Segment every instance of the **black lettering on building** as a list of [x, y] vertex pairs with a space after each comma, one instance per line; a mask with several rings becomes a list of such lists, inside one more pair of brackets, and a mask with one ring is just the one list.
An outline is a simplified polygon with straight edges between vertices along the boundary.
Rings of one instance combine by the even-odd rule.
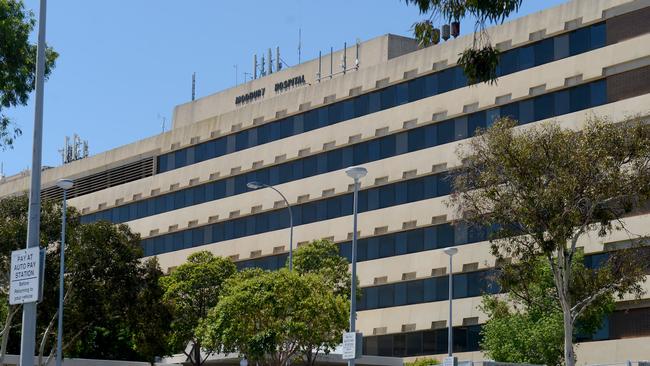
[[256, 99], [258, 99], [264, 97], [265, 93], [265, 88], [262, 88], [236, 97], [235, 100], [236, 105], [247, 103]]

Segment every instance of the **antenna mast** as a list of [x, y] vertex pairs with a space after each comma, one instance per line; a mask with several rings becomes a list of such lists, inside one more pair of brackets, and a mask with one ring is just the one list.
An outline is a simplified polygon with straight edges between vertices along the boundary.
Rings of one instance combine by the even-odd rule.
[[71, 140], [69, 136], [66, 135], [63, 149], [60, 149], [59, 152], [62, 157], [62, 164], [66, 164], [70, 162], [82, 159], [89, 156], [88, 144], [87, 140], [81, 140], [79, 136], [75, 133], [72, 138], [72, 143], [69, 141]]
[[302, 63], [301, 62], [301, 28], [299, 28], [299, 32], [298, 49], [298, 64]]
[[196, 77], [195, 79], [196, 73], [197, 72], [193, 72], [192, 77], [192, 89], [191, 100], [194, 101], [195, 99], [195, 83]]

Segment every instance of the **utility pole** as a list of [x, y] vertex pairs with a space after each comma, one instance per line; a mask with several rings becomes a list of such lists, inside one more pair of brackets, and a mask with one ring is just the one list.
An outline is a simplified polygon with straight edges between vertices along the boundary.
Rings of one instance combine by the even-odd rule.
[[[35, 113], [33, 139], [32, 166], [31, 170], [29, 207], [28, 211], [27, 248], [40, 247], [39, 239], [40, 235], [41, 183], [42, 148], [42, 139], [43, 121], [45, 58], [46, 12], [47, 0], [40, 0], [38, 40], [35, 87]], [[20, 355], [20, 366], [30, 366], [34, 365], [37, 302], [23, 303], [23, 312]]]

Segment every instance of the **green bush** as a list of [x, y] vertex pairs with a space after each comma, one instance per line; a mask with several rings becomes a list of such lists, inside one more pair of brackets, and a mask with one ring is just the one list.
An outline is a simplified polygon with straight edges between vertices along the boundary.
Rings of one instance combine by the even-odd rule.
[[440, 364], [440, 361], [434, 358], [426, 357], [422, 358], [416, 358], [416, 360], [412, 362], [405, 362], [404, 365], [407, 366], [423, 366], [436, 365]]

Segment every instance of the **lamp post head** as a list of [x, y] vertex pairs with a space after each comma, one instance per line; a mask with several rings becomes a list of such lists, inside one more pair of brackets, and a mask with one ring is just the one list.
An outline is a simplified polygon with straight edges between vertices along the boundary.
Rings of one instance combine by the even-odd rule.
[[458, 249], [456, 248], [448, 248], [444, 250], [444, 253], [450, 256], [451, 256], [455, 255], [458, 251]]
[[262, 183], [255, 181], [251, 181], [253, 182], [248, 182], [247, 185], [248, 188], [253, 190], [265, 187], [265, 186], [267, 186]]
[[354, 166], [346, 169], [345, 171], [347, 175], [355, 180], [355, 181], [366, 176], [367, 172], [367, 169], [361, 166]]
[[73, 180], [67, 179], [62, 179], [58, 181], [56, 185], [63, 190], [67, 190], [73, 187], [74, 183]]

